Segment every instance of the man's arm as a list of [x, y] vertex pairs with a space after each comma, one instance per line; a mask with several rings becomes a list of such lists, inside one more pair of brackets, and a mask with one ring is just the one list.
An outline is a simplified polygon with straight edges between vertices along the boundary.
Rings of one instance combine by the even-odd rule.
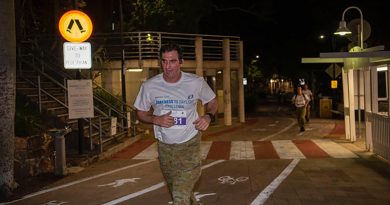
[[174, 119], [171, 115], [170, 117], [171, 111], [167, 113], [160, 116], [156, 116], [151, 113], [152, 112], [146, 111], [137, 110], [137, 115], [140, 120], [144, 122], [149, 123], [163, 127], [170, 127], [174, 125]]
[[209, 102], [206, 104], [206, 113], [211, 113], [209, 114], [215, 115], [217, 113], [218, 107], [218, 103], [215, 97], [214, 99], [213, 99]]
[[218, 107], [218, 103], [216, 99], [217, 98], [214, 98], [206, 104], [206, 113], [204, 116], [200, 116], [197, 120], [195, 120], [193, 124], [195, 124], [196, 129], [203, 131], [207, 129], [209, 127], [211, 120], [212, 120], [210, 115], [206, 114], [208, 113], [214, 116], [216, 114]]

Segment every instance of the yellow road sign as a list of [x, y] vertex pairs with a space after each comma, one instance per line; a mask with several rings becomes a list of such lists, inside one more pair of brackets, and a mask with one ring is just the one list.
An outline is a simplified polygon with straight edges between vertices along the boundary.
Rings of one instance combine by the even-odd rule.
[[332, 89], [336, 89], [338, 86], [338, 81], [336, 80], [331, 80], [331, 87]]
[[91, 20], [88, 15], [78, 10], [71, 10], [62, 15], [60, 19], [58, 26], [61, 34], [67, 41], [74, 42], [82, 42], [86, 40], [91, 36], [93, 28], [93, 25]]

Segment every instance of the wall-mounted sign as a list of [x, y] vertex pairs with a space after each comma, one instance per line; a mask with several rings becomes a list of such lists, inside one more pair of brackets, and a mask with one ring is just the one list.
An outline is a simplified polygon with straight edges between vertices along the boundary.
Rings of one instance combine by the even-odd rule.
[[64, 68], [67, 69], [89, 69], [92, 67], [91, 50], [91, 45], [89, 42], [77, 43], [65, 42], [63, 46], [64, 60]]
[[338, 85], [338, 81], [336, 80], [331, 80], [331, 88], [333, 89], [337, 89]]
[[62, 15], [59, 22], [58, 27], [60, 32], [64, 39], [71, 42], [81, 42], [85, 41], [91, 36], [93, 28], [92, 22], [88, 15], [78, 10], [71, 10]]

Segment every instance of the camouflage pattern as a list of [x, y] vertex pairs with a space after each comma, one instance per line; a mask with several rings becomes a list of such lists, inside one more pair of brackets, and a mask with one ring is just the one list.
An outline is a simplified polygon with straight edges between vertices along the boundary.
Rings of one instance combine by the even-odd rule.
[[184, 143], [180, 144], [165, 144], [161, 142], [158, 143], [158, 151], [159, 155], [160, 167], [164, 176], [170, 193], [173, 201], [173, 205], [192, 205], [197, 204], [193, 191], [196, 183], [199, 179], [201, 174], [201, 165], [200, 144], [201, 134], [199, 131], [198, 134], [190, 140]]
[[296, 115], [298, 122], [299, 127], [303, 127], [305, 123], [306, 109], [305, 107], [297, 107], [296, 110]]

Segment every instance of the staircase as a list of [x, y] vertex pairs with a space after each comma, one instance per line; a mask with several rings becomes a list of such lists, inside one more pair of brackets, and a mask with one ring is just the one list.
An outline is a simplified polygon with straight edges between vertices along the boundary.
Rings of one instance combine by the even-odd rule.
[[[61, 63], [53, 56], [33, 49], [28, 44], [19, 46], [17, 79], [16, 90], [18, 95], [23, 95], [31, 102], [35, 103], [42, 114], [51, 116], [50, 121], [46, 122], [49, 127], [61, 129], [67, 127], [72, 129], [72, 132], [66, 136], [66, 144], [68, 153], [72, 153], [78, 146], [79, 137], [83, 135], [83, 149], [87, 148], [89, 153], [98, 154], [102, 152], [112, 144], [118, 143], [125, 138], [135, 136], [137, 132], [134, 108], [127, 105], [120, 99], [116, 97], [98, 85], [93, 84], [94, 100], [94, 118], [76, 119], [69, 119], [68, 106], [67, 80], [75, 79], [68, 70], [63, 69]], [[111, 118], [117, 117], [116, 133], [112, 135], [111, 128]], [[126, 126], [129, 121], [131, 126]], [[83, 131], [78, 130], [83, 129]]]

